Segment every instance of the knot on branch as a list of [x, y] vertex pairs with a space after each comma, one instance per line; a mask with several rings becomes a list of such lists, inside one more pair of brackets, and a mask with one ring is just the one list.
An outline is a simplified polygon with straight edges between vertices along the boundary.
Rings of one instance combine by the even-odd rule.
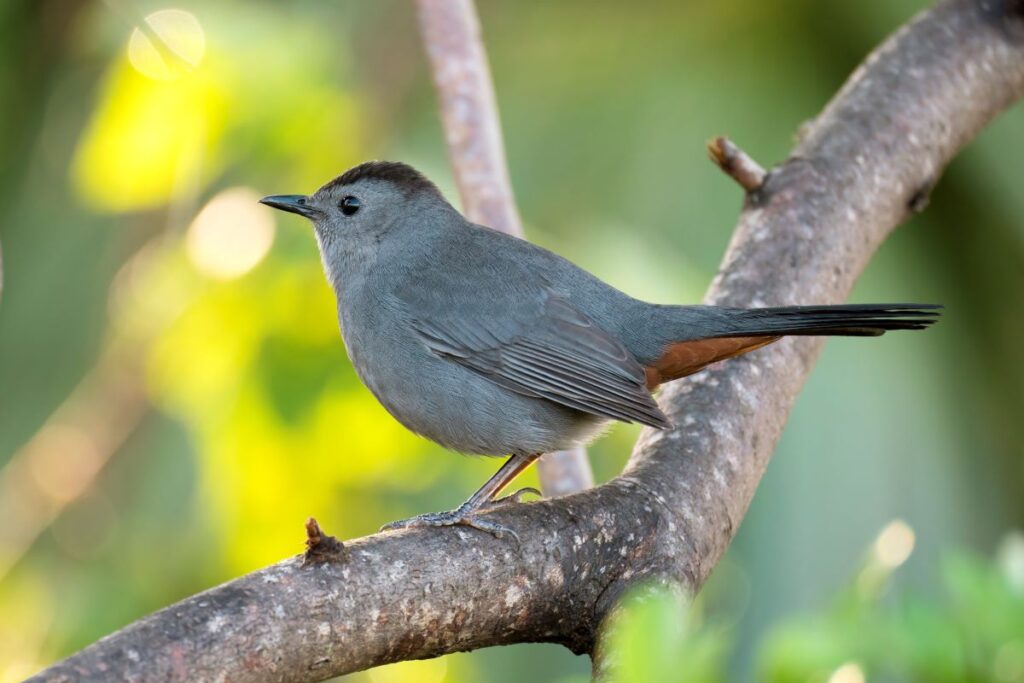
[[980, 7], [982, 15], [990, 22], [1003, 32], [1009, 40], [1019, 43], [1024, 42], [1024, 0], [980, 0]]
[[306, 535], [306, 550], [303, 557], [302, 567], [341, 560], [345, 555], [345, 545], [335, 537], [324, 533], [315, 518], [309, 517], [305, 525]]
[[1024, 21], [1024, 0], [1004, 0], [1003, 7], [1002, 7], [1004, 15], [1011, 20]]
[[915, 189], [908, 201], [907, 206], [910, 211], [916, 213], [922, 212], [929, 205], [931, 192], [935, 184], [935, 179], [930, 178]]

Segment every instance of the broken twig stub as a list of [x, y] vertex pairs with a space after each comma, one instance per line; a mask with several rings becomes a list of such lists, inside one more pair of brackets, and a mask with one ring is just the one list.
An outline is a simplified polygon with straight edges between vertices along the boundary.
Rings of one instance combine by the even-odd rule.
[[307, 537], [306, 542], [306, 550], [303, 557], [302, 566], [338, 560], [344, 556], [345, 548], [343, 543], [336, 538], [323, 532], [315, 518], [309, 517], [305, 525]]
[[709, 157], [728, 175], [744, 188], [749, 193], [758, 190], [764, 182], [767, 172], [758, 163], [726, 137], [720, 136], [709, 141], [708, 146]]

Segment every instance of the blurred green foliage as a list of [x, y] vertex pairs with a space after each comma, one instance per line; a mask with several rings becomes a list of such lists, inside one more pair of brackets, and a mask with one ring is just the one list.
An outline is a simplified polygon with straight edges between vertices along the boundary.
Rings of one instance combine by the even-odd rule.
[[[777, 624], [761, 644], [758, 655], [758, 679], [778, 683], [862, 683], [867, 680], [948, 683], [1024, 681], [1024, 536], [1018, 532], [1006, 537], [995, 560], [962, 553], [949, 554], [940, 565], [940, 595], [925, 596], [913, 593], [893, 597], [888, 589], [894, 567], [884, 564], [876, 546], [854, 579], [830, 603], [815, 613], [793, 616]], [[708, 617], [708, 598], [703, 596], [690, 605], [679, 593], [662, 586], [644, 586], [625, 597], [614, 612], [602, 641], [607, 653], [611, 682], [669, 681], [709, 683], [732, 680], [726, 665], [737, 644], [724, 612]]]
[[699, 623], [699, 608], [690, 606], [682, 594], [664, 586], [656, 585], [637, 588], [623, 599], [608, 621], [602, 644], [608, 654], [611, 679], [617, 683], [640, 683], [648, 681], [670, 680], [682, 683], [712, 683], [726, 679], [727, 634], [713, 626]]
[[[418, 165], [454, 198], [431, 87], [408, 1], [158, 3], [150, 0], [11, 0], [0, 4], [0, 238], [5, 262], [0, 330], [0, 681], [13, 681], [148, 612], [301, 549], [303, 520], [314, 514], [330, 533], [345, 537], [369, 533], [386, 521], [458, 503], [495, 469], [495, 460], [456, 457], [400, 428], [358, 383], [339, 340], [333, 302], [306, 224], [253, 203], [260, 194], [308, 191], [365, 158], [397, 158]], [[1020, 553], [979, 561], [1024, 522], [1024, 426], [1018, 415], [1024, 400], [1024, 202], [1014, 149], [1024, 143], [1024, 119], [1014, 110], [1000, 120], [953, 164], [926, 213], [898, 232], [875, 259], [851, 299], [941, 301], [949, 307], [944, 321], [926, 334], [830, 342], [789, 422], [780, 447], [731, 551], [693, 606], [639, 597], [608, 642], [621, 651], [624, 680], [651, 680], [660, 670], [689, 681], [748, 679], [856, 683], [857, 671], [870, 680], [1021, 680]], [[704, 140], [726, 132], [765, 164], [784, 159], [798, 124], [817, 112], [863, 55], [924, 3], [917, 0], [868, 0], [863, 3], [713, 1], [508, 3], [478, 0], [508, 143], [512, 179], [530, 236], [634, 295], [661, 302], [698, 301], [728, 241], [740, 201], [739, 191], [704, 159]], [[350, 677], [354, 682], [568, 680], [588, 676], [589, 663], [555, 646], [524, 645], [397, 665]], [[905, 542], [909, 531], [888, 523], [906, 518], [914, 552], [895, 576], [859, 554], [883, 526]], [[619, 472], [638, 429], [619, 425], [590, 451], [600, 480]], [[95, 389], [123, 382], [140, 388], [144, 405]], [[84, 427], [68, 419], [63, 404], [90, 416]]]

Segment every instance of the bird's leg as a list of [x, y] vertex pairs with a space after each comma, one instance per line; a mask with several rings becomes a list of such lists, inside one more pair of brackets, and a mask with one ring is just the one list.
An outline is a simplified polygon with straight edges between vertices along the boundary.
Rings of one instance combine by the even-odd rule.
[[541, 454], [522, 455], [518, 454], [510, 457], [492, 477], [465, 502], [456, 509], [443, 512], [424, 514], [408, 519], [390, 523], [382, 527], [382, 531], [407, 528], [452, 526], [459, 525], [468, 526], [485, 531], [499, 538], [510, 536], [518, 541], [518, 536], [511, 530], [497, 523], [479, 518], [478, 513], [508, 502], [518, 502], [522, 495], [536, 489], [524, 489], [504, 498], [495, 500], [496, 496], [516, 477], [531, 464], [539, 458]]

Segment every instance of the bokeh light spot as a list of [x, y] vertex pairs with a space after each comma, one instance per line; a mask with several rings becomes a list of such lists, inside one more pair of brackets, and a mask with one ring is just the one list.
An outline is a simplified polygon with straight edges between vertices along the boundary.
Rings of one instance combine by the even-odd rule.
[[200, 64], [205, 53], [205, 34], [199, 21], [192, 13], [178, 9], [163, 9], [148, 15], [141, 26], [133, 31], [128, 43], [128, 58], [133, 67], [145, 76], [157, 80], [172, 80], [190, 71]]
[[865, 683], [865, 675], [860, 665], [854, 662], [850, 662], [843, 665], [836, 669], [828, 679], [828, 683]]
[[186, 238], [186, 248], [190, 260], [200, 272], [219, 279], [236, 278], [248, 272], [263, 260], [273, 243], [275, 227], [274, 219], [268, 210], [259, 204], [260, 195], [250, 188], [236, 187], [224, 191], [215, 196], [199, 213], [190, 225]]
[[54, 501], [67, 502], [79, 496], [93, 480], [102, 463], [97, 447], [90, 435], [77, 428], [68, 426], [54, 426], [40, 432], [29, 456], [29, 466], [37, 487]]
[[915, 541], [915, 532], [907, 523], [897, 518], [891, 522], [881, 531], [874, 544], [873, 551], [875, 558], [880, 565], [889, 569], [894, 569], [902, 565], [909, 557], [914, 549]]
[[1024, 595], [1024, 533], [1017, 531], [1010, 531], [1001, 543], [997, 555], [999, 565], [1012, 590], [1019, 595]]
[[80, 498], [72, 502], [55, 521], [51, 528], [51, 532], [58, 545], [70, 556], [78, 559], [89, 560], [99, 557], [109, 550], [113, 543], [117, 520], [116, 511], [111, 501], [101, 494], [95, 493]]

